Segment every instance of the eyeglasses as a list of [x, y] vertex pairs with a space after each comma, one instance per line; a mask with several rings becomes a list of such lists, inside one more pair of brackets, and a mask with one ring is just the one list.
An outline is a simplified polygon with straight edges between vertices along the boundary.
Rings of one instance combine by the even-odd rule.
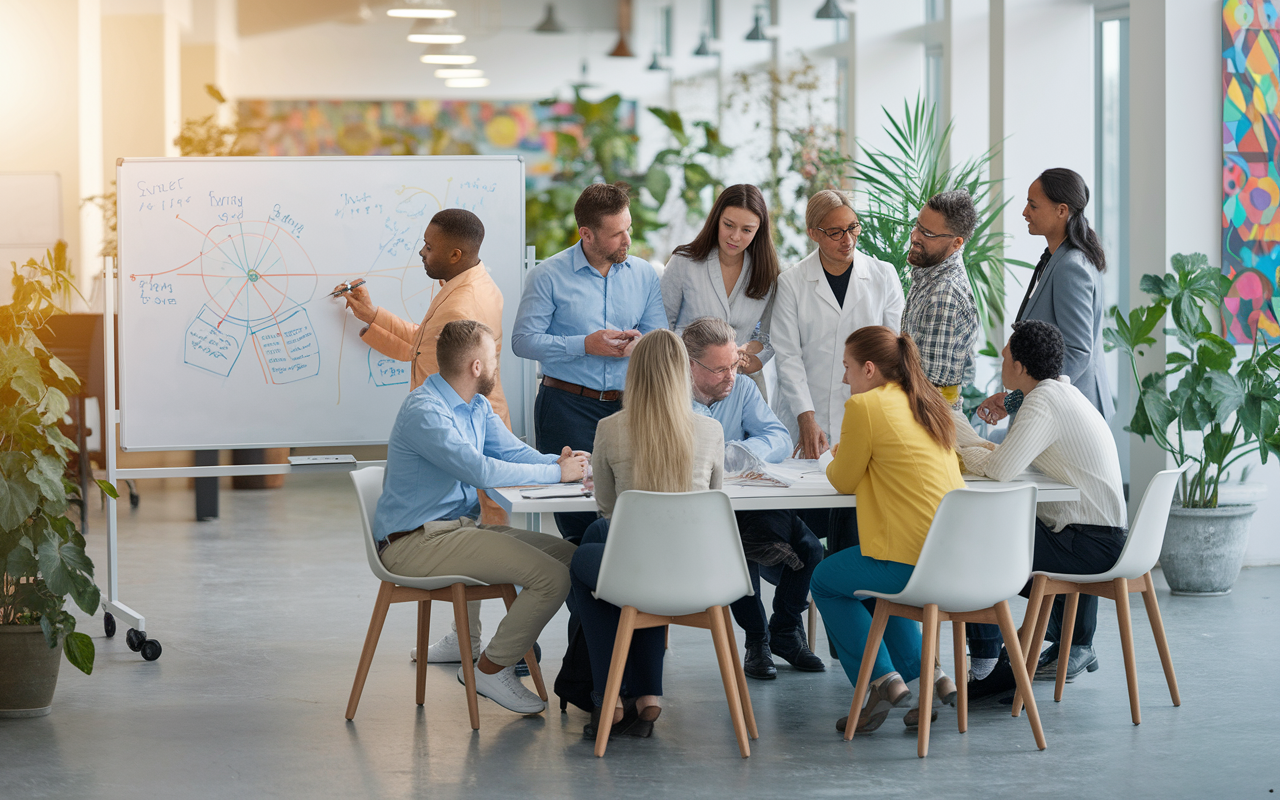
[[931, 233], [922, 228], [917, 221], [913, 226], [913, 231], [918, 233], [923, 237], [927, 239], [950, 238], [955, 238], [956, 234], [946, 232], [942, 233]]
[[717, 377], [722, 377], [727, 374], [736, 372], [738, 367], [737, 363], [731, 366], [718, 369], [713, 369], [703, 364], [699, 361], [691, 357], [690, 360], [697, 364], [708, 372]]
[[850, 235], [856, 238], [862, 227], [858, 221], [847, 228], [841, 229], [842, 228], [826, 229], [817, 226], [815, 229], [823, 233], [831, 240], [836, 241], [843, 239], [846, 235]]

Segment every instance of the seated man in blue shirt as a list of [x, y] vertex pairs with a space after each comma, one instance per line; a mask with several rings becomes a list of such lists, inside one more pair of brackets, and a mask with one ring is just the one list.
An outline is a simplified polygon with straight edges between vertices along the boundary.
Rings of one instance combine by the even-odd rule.
[[[620, 411], [630, 352], [642, 334], [667, 325], [657, 272], [644, 259], [629, 255], [631, 218], [627, 185], [600, 183], [586, 187], [573, 207], [581, 241], [544, 261], [529, 273], [510, 338], [512, 351], [522, 358], [540, 361], [543, 377], [534, 408], [536, 444], [543, 453], [559, 453], [565, 445], [575, 450], [592, 450], [598, 420]], [[555, 513], [556, 524], [565, 539], [579, 543], [587, 526], [596, 520], [596, 513]]]
[[495, 385], [498, 363], [492, 329], [471, 319], [447, 322], [435, 343], [439, 370], [404, 400], [390, 435], [383, 491], [375, 514], [374, 533], [382, 563], [393, 573], [406, 576], [465, 575], [490, 584], [512, 583], [523, 588], [477, 663], [476, 682], [478, 693], [519, 714], [535, 714], [545, 710], [545, 703], [521, 683], [514, 670], [570, 591], [569, 564], [576, 546], [554, 536], [503, 526], [479, 524], [478, 488], [577, 481], [584, 476], [588, 455], [565, 448], [559, 456], [542, 454], [517, 439], [497, 416], [485, 396]]
[[[808, 649], [801, 616], [807, 608], [810, 579], [824, 552], [819, 541], [793, 510], [736, 511], [737, 520], [756, 596], [745, 597], [729, 606], [745, 635], [744, 673], [756, 679], [774, 679], [777, 673], [771, 657], [775, 653], [801, 671], [825, 671], [825, 663]], [[681, 335], [689, 353], [695, 412], [716, 419], [723, 427], [727, 462], [734, 460], [732, 451], [738, 447], [764, 462], [779, 463], [793, 451], [788, 431], [765, 402], [753, 380], [735, 380], [739, 357], [734, 330], [723, 318], [705, 317], [693, 321]], [[766, 630], [764, 605], [760, 598], [760, 574], [776, 586], [772, 614]]]

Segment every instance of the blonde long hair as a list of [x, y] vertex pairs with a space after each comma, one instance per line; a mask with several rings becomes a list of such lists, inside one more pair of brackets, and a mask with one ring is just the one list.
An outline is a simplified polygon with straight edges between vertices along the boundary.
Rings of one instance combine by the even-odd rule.
[[680, 338], [668, 329], [657, 329], [641, 337], [630, 356], [623, 400], [633, 460], [633, 489], [663, 492], [686, 492], [691, 490], [695, 443], [688, 353]]

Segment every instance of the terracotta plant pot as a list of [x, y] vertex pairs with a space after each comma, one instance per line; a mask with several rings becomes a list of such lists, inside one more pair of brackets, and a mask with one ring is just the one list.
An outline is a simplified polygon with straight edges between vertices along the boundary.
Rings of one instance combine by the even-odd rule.
[[0, 718], [19, 718], [43, 716], [50, 713], [63, 651], [61, 642], [53, 649], [48, 648], [40, 625], [1, 625], [0, 630]]
[[1241, 570], [1247, 545], [1251, 519], [1258, 506], [1250, 504], [1220, 506], [1216, 508], [1186, 508], [1176, 505], [1171, 509], [1160, 557], [1161, 567], [1173, 593], [1179, 595], [1208, 596], [1228, 594]]

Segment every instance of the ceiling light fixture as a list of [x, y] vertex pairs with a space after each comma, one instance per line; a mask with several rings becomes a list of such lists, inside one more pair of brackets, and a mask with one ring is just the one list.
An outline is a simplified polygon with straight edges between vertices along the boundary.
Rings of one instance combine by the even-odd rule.
[[754, 15], [754, 25], [745, 38], [748, 41], [764, 41], [768, 39], [764, 31], [760, 14]]
[[563, 33], [564, 29], [558, 21], [555, 16], [553, 3], [548, 3], [546, 7], [546, 13], [544, 19], [532, 30], [539, 33]]
[[661, 71], [665, 69], [661, 64], [658, 53], [655, 51], [651, 62], [647, 69], [650, 71]]
[[431, 19], [445, 19], [455, 17], [457, 12], [444, 6], [442, 0], [402, 0], [386, 11], [388, 16], [396, 18]]
[[456, 68], [442, 68], [434, 70], [434, 77], [445, 79], [454, 78], [481, 78], [484, 74], [484, 70], [478, 69]]
[[699, 44], [697, 48], [693, 53], [694, 56], [708, 56], [713, 54], [713, 53], [709, 46], [708, 35], [704, 32], [700, 38]]
[[459, 52], [458, 48], [453, 46], [429, 45], [420, 58], [421, 62], [427, 64], [454, 66], [463, 66], [474, 64], [477, 60], [476, 56]]
[[486, 78], [452, 78], [445, 81], [446, 88], [482, 88], [490, 85], [490, 80]]
[[840, 7], [837, 0], [826, 0], [822, 7], [815, 14], [815, 19], [821, 19], [842, 20], [848, 17]]
[[459, 44], [466, 41], [466, 36], [457, 32], [450, 23], [437, 20], [418, 19], [414, 24], [408, 36], [408, 41], [415, 43], [428, 44]]

